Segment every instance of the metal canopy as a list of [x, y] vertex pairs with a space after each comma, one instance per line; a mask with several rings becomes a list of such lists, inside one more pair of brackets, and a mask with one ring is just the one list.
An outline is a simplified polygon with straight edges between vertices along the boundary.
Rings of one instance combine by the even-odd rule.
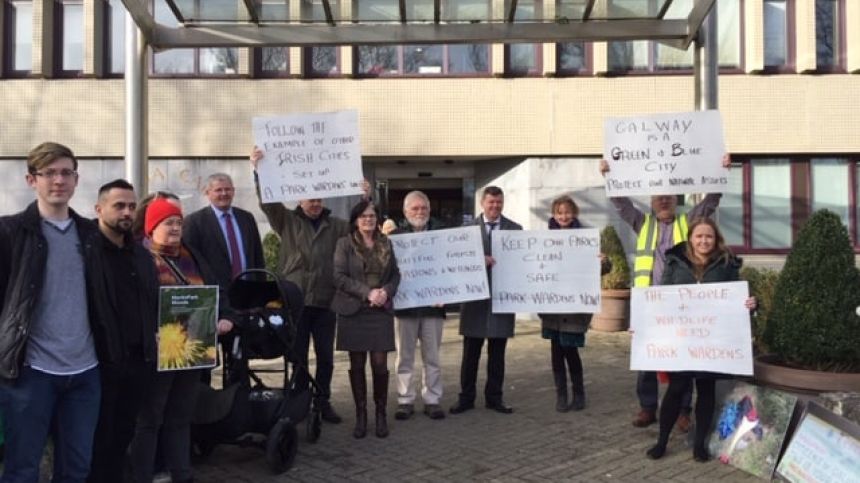
[[[192, 47], [318, 46], [335, 45], [430, 44], [602, 41], [656, 40], [685, 49], [689, 46], [716, 0], [557, 0], [554, 18], [540, 18], [532, 0], [352, 0], [345, 10], [337, 0], [122, 0], [149, 45], [157, 49]], [[343, 18], [343, 11], [351, 12], [350, 18]]]

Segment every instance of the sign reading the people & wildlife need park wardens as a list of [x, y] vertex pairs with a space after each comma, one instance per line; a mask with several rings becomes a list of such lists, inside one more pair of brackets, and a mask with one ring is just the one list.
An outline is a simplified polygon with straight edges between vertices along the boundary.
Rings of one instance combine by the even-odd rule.
[[631, 327], [632, 333], [630, 370], [661, 371], [708, 371], [728, 374], [753, 375], [752, 345], [749, 312], [744, 303], [749, 296], [747, 281], [735, 282], [660, 286], [633, 288], [631, 295]]
[[485, 299], [490, 298], [480, 229], [477, 225], [468, 227], [394, 235], [390, 236], [401, 275], [400, 283], [393, 301], [395, 309], [401, 309]]
[[158, 350], [158, 371], [182, 370], [214, 367], [216, 359], [217, 323], [219, 295], [218, 286], [201, 286], [165, 286], [160, 288], [159, 301]]
[[597, 229], [575, 229], [569, 230], [517, 231], [495, 231], [492, 237], [492, 252], [496, 262], [492, 269], [493, 313], [537, 312], [542, 313], [594, 313], [599, 311], [600, 301], [600, 267], [599, 252], [600, 237]]
[[724, 192], [728, 186], [728, 169], [722, 166], [722, 158], [726, 152], [720, 111], [711, 110], [624, 118], [607, 118], [604, 123], [604, 158], [608, 162], [610, 170], [604, 175], [607, 197], [713, 192]]
[[327, 113], [315, 113], [253, 118], [253, 132], [256, 146], [264, 152], [264, 157], [257, 165], [261, 200], [265, 203], [336, 197], [363, 193], [360, 143], [357, 110]]

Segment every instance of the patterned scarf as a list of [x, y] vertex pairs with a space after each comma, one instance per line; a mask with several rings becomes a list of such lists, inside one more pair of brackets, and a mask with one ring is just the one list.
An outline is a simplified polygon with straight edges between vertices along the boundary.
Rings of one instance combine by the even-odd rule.
[[170, 246], [160, 245], [148, 238], [144, 244], [151, 252], [157, 268], [160, 285], [204, 285], [204, 281], [190, 252], [183, 245], [175, 246]]

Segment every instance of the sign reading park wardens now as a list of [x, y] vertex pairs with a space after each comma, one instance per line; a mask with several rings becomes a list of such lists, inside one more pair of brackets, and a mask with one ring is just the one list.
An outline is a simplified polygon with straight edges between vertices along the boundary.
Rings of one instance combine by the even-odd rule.
[[719, 111], [710, 110], [625, 118], [607, 118], [604, 123], [604, 158], [608, 162], [610, 170], [605, 177], [606, 192], [608, 197], [715, 192], [725, 192], [728, 186], [728, 169], [722, 167], [722, 158], [726, 151], [724, 141], [721, 116]]
[[631, 344], [631, 370], [659, 371], [706, 371], [728, 374], [753, 375], [752, 345], [749, 312], [744, 303], [749, 296], [747, 282], [735, 282], [660, 286], [633, 288], [631, 294], [631, 329], [633, 333]]
[[164, 286], [160, 288], [159, 301], [158, 346], [158, 371], [182, 370], [213, 367], [216, 363], [217, 322], [219, 297], [218, 286], [198, 286]]
[[468, 227], [394, 235], [390, 235], [401, 276], [401, 281], [393, 301], [395, 309], [401, 309], [478, 300], [490, 298], [480, 229], [477, 225]]
[[270, 117], [254, 117], [252, 123], [256, 146], [264, 152], [265, 156], [257, 165], [262, 203], [267, 203], [336, 197], [363, 193], [361, 186], [363, 180], [357, 110], [326, 113], [298, 114]]

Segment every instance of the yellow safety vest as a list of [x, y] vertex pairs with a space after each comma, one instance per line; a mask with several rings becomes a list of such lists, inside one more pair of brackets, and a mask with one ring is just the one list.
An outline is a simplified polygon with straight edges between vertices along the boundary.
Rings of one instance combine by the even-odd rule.
[[[645, 216], [644, 223], [638, 235], [634, 264], [634, 287], [647, 287], [651, 285], [651, 281], [654, 262], [654, 255], [657, 245], [657, 232], [658, 222], [650, 213]], [[685, 241], [687, 237], [688, 227], [688, 222], [686, 213], [675, 217], [673, 224], [673, 243], [677, 244]]]

